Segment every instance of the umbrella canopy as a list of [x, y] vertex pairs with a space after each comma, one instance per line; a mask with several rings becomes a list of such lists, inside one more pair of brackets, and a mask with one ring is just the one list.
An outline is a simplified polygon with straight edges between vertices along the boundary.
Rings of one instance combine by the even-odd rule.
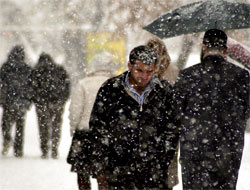
[[157, 19], [150, 24], [143, 28], [148, 31], [161, 38], [167, 38], [176, 36], [184, 34], [194, 33], [206, 31], [209, 29], [215, 29], [226, 30], [233, 29], [250, 28], [250, 4], [236, 2], [232, 0], [209, 0], [205, 1], [200, 1], [182, 6], [174, 10], [169, 12], [162, 16]]

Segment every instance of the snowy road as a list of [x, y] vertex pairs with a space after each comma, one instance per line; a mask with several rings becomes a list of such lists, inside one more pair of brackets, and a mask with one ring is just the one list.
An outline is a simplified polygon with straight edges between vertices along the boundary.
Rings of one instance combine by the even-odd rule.
[[[77, 190], [76, 178], [76, 174], [70, 172], [70, 166], [66, 162], [66, 158], [69, 148], [71, 142], [71, 138], [69, 134], [68, 107], [68, 103], [65, 110], [62, 132], [62, 137], [60, 147], [60, 158], [57, 160], [50, 159], [46, 160], [42, 160], [40, 157], [41, 154], [39, 146], [38, 131], [36, 116], [34, 111], [34, 107], [32, 107], [27, 116], [25, 132], [24, 157], [20, 159], [13, 157], [13, 148], [9, 151], [8, 155], [4, 157], [0, 154], [0, 190], [46, 190], [50, 189], [59, 190]], [[248, 190], [250, 186], [250, 133], [246, 133], [246, 137], [242, 163], [238, 183], [237, 190]], [[181, 190], [182, 188], [180, 184], [173, 189], [176, 190]], [[93, 180], [93, 189], [98, 189], [94, 180]], [[2, 133], [0, 139], [0, 149], [2, 149]]]

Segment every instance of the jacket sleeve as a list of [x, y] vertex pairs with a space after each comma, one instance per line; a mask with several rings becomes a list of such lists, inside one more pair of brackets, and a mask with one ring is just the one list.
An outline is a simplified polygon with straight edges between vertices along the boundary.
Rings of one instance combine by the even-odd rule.
[[166, 157], [168, 162], [170, 162], [167, 164], [170, 164], [175, 154], [177, 147], [177, 146], [179, 139], [179, 135], [180, 121], [179, 112], [177, 107], [177, 103], [174, 97], [173, 89], [172, 88], [170, 94], [169, 92], [169, 97], [167, 98], [169, 103], [170, 111], [168, 112], [166, 117], [169, 117], [169, 122], [167, 122], [167, 124], [165, 132], [165, 142], [166, 152], [167, 156]]
[[[173, 94], [175, 105], [176, 103], [177, 115], [178, 119], [180, 119], [183, 115], [186, 109], [188, 103], [187, 101], [188, 97], [191, 92], [189, 92], [189, 89], [193, 88], [190, 85], [190, 77], [189, 73], [183, 70], [180, 73], [179, 77], [178, 77], [177, 81], [174, 86], [174, 96]], [[187, 86], [190, 86], [190, 88], [187, 88]]]
[[71, 102], [69, 107], [69, 111], [70, 129], [71, 131], [75, 131], [80, 122], [82, 115], [84, 111], [85, 93], [85, 91], [81, 84], [81, 82], [79, 82], [76, 87], [76, 88], [73, 92], [71, 98]]
[[243, 103], [242, 105], [246, 106], [245, 107], [245, 112], [244, 110], [245, 115], [246, 116], [244, 116], [247, 121], [250, 117], [250, 100], [249, 89], [250, 85], [249, 81], [250, 83], [249, 73], [248, 71], [244, 71], [240, 78], [238, 79], [240, 80], [239, 83], [240, 84], [242, 85], [240, 89], [241, 89], [241, 97], [240, 97], [243, 101]]
[[62, 99], [64, 102], [67, 101], [70, 96], [70, 78], [68, 74], [64, 68], [61, 68], [61, 81], [63, 81], [62, 88], [63, 89], [62, 93], [63, 91], [62, 95]]
[[97, 93], [97, 95], [91, 114], [89, 123], [90, 131], [93, 136], [92, 137], [93, 142], [92, 143], [94, 152], [93, 150], [92, 154], [93, 158], [92, 158], [95, 172], [94, 170], [93, 172], [97, 174], [97, 175], [102, 173], [103, 169], [106, 165], [107, 164], [108, 148], [109, 141], [107, 136], [109, 113], [109, 108], [112, 104], [110, 98], [110, 91], [108, 87], [109, 85], [105, 83], [104, 83]]

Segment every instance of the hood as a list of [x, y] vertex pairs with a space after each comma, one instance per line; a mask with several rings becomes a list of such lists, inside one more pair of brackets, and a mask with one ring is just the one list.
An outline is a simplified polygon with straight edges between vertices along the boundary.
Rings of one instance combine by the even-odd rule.
[[46, 53], [43, 52], [43, 54], [42, 52], [39, 58], [38, 63], [36, 67], [48, 67], [46, 68], [50, 67], [54, 67], [55, 65], [54, 61], [50, 55]]
[[108, 52], [103, 52], [94, 56], [88, 64], [86, 70], [87, 75], [93, 74], [93, 73], [101, 71], [107, 71], [105, 72], [115, 73], [115, 71], [119, 68], [119, 64], [114, 62], [112, 54]]
[[8, 60], [11, 61], [24, 61], [25, 55], [24, 51], [24, 47], [20, 45], [18, 45], [14, 47], [11, 51], [8, 57]]

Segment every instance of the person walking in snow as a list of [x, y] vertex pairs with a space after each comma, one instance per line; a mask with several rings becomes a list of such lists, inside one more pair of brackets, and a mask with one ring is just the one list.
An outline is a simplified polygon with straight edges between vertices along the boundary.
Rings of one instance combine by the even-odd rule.
[[2, 66], [0, 70], [1, 92], [1, 103], [3, 108], [2, 123], [3, 145], [2, 155], [6, 155], [12, 143], [11, 132], [11, 128], [14, 123], [16, 124], [15, 136], [14, 145], [14, 156], [19, 157], [23, 157], [24, 130], [25, 122], [25, 117], [28, 110], [31, 104], [32, 91], [31, 86], [31, 82], [30, 77], [32, 70], [25, 62], [25, 54], [23, 46], [17, 44], [11, 51], [6, 62]]
[[35, 105], [38, 119], [39, 131], [42, 154], [42, 158], [47, 158], [49, 150], [52, 149], [52, 158], [58, 158], [58, 149], [60, 138], [61, 133], [62, 117], [64, 110], [65, 104], [69, 97], [70, 93], [70, 80], [68, 75], [66, 71], [62, 66], [55, 64], [52, 58], [47, 53], [42, 53], [39, 58], [38, 63], [35, 67], [32, 73], [32, 85], [34, 93], [33, 98], [32, 98]]
[[[177, 67], [170, 63], [171, 59], [169, 55], [166, 47], [163, 41], [157, 38], [152, 38], [145, 44], [148, 46], [152, 48], [156, 51], [157, 55], [157, 61], [155, 65], [155, 76], [166, 80], [172, 85], [174, 84], [177, 78], [179, 73], [179, 69]], [[175, 155], [168, 168], [168, 183], [169, 189], [173, 188], [175, 186], [179, 183], [178, 174], [178, 150], [177, 148]]]
[[90, 119], [90, 130], [93, 136], [94, 150], [92, 154], [92, 158], [94, 166], [94, 171], [98, 175], [105, 175], [106, 177], [109, 189], [168, 189], [168, 182], [167, 169], [175, 153], [175, 150], [178, 139], [178, 131], [175, 125], [175, 116], [171, 85], [166, 81], [158, 78], [154, 76], [155, 70], [155, 64], [157, 60], [157, 55], [155, 51], [147, 46], [142, 45], [134, 48], [129, 54], [128, 70], [119, 76], [111, 78], [104, 83], [99, 90], [93, 107]]
[[[86, 69], [87, 73], [87, 77], [79, 81], [77, 85], [73, 91], [71, 97], [71, 101], [69, 109], [69, 115], [71, 135], [73, 136], [72, 143], [67, 160], [68, 163], [72, 165], [71, 170], [72, 171], [77, 173], [77, 178], [79, 190], [84, 190], [91, 189], [90, 180], [91, 172], [91, 138], [90, 140], [91, 135], [89, 132], [89, 120], [92, 108], [98, 91], [102, 84], [108, 79], [115, 75], [114, 71], [119, 68], [113, 61], [112, 55], [107, 52], [103, 52], [96, 55], [88, 64]], [[102, 176], [97, 176], [97, 181], [100, 189], [105, 189], [105, 184], [103, 184]]]
[[157, 53], [158, 57], [156, 65], [155, 75], [160, 78], [162, 78], [166, 80], [172, 85], [176, 82], [179, 72], [179, 70], [175, 65], [171, 64], [171, 59], [169, 55], [166, 47], [163, 41], [157, 38], [152, 38], [145, 44], [148, 46], [154, 49]]
[[185, 69], [180, 72], [179, 78], [174, 87], [179, 109], [181, 116], [180, 139], [180, 160], [182, 168], [182, 173], [183, 189], [228, 189], [235, 190], [236, 187], [244, 143], [244, 133], [247, 119], [249, 118], [249, 72], [231, 63], [227, 62], [226, 58], [227, 42], [227, 35], [222, 30], [212, 29], [205, 32], [203, 40], [201, 63]]
[[235, 60], [243, 65], [247, 68], [250, 69], [250, 52], [249, 48], [248, 48], [239, 42], [236, 41], [230, 38], [228, 38], [227, 45], [227, 55], [231, 58]]

